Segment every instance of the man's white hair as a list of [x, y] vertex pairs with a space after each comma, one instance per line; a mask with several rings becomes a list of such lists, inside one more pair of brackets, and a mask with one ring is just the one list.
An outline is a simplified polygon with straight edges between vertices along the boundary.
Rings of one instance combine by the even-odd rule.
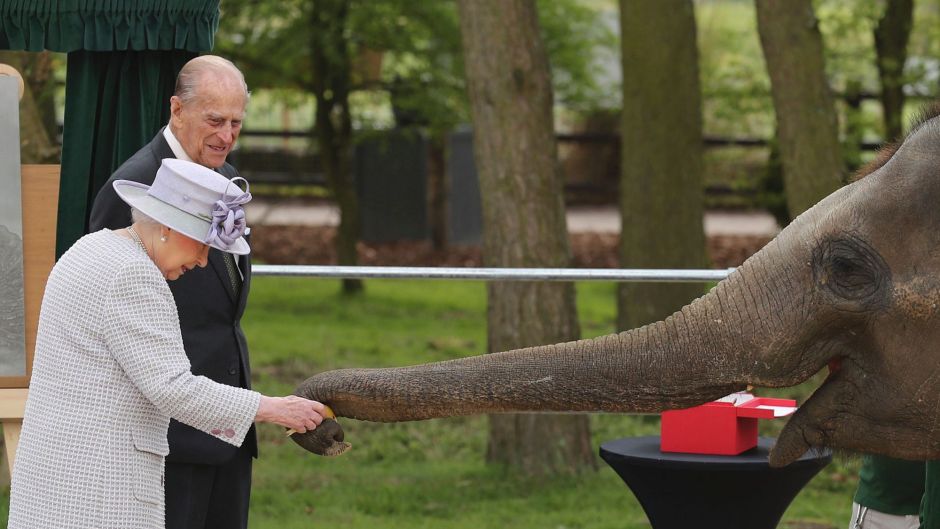
[[197, 98], [198, 85], [205, 75], [214, 75], [221, 78], [227, 77], [236, 81], [243, 87], [245, 94], [245, 104], [247, 105], [250, 95], [243, 74], [230, 60], [214, 55], [205, 55], [194, 58], [185, 64], [178, 75], [174, 93], [184, 104], [192, 101]]

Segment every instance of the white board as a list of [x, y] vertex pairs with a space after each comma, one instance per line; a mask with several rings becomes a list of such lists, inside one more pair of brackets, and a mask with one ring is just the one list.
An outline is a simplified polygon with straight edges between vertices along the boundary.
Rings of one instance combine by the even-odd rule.
[[23, 231], [21, 201], [21, 190], [19, 120], [19, 83], [17, 78], [9, 76], [0, 76], [0, 376], [26, 376], [26, 366], [23, 255]]

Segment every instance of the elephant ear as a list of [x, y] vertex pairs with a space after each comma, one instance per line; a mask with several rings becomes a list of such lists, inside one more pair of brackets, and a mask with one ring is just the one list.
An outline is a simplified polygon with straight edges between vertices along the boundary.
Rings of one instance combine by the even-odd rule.
[[316, 454], [324, 456], [338, 456], [350, 449], [351, 447], [350, 443], [344, 441], [344, 431], [336, 420], [327, 418], [316, 428], [305, 433], [294, 433], [290, 436], [293, 441], [305, 449]]

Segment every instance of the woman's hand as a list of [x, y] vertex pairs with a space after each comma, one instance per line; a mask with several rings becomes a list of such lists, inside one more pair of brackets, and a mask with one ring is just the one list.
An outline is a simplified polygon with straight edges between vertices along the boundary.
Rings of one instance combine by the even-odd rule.
[[326, 408], [322, 403], [293, 395], [284, 397], [272, 397], [262, 396], [256, 415], [255, 420], [277, 424], [288, 428], [300, 433], [315, 429], [324, 419]]

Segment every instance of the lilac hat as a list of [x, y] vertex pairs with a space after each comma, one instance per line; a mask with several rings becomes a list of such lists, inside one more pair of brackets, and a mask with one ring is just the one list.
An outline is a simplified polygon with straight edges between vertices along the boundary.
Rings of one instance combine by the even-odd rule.
[[[128, 180], [117, 180], [113, 182], [113, 187], [122, 200], [156, 221], [188, 237], [222, 251], [239, 255], [249, 254], [250, 248], [243, 236], [246, 230], [246, 219], [242, 205], [251, 200], [247, 181], [240, 177], [229, 179], [210, 169], [192, 162], [167, 158], [162, 163], [151, 186]], [[245, 183], [245, 192], [237, 185], [238, 179]]]

